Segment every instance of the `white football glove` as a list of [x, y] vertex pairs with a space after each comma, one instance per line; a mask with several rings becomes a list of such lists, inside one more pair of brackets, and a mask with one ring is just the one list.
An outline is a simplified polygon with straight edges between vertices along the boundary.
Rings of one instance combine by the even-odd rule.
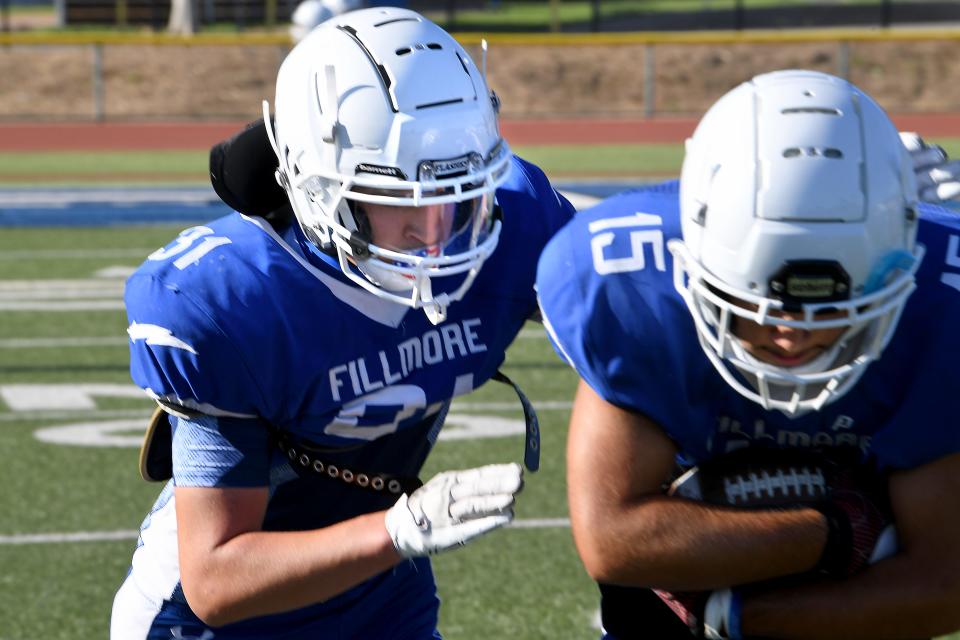
[[917, 180], [918, 196], [924, 202], [937, 203], [960, 198], [960, 161], [956, 160], [951, 161], [943, 148], [937, 145], [928, 145], [916, 132], [900, 132], [900, 138], [911, 155]]
[[438, 474], [409, 496], [405, 494], [386, 513], [385, 525], [397, 551], [404, 557], [429, 555], [464, 544], [474, 538], [512, 521], [515, 497], [523, 485], [522, 469], [517, 463], [491, 465], [460, 471], [451, 471]]

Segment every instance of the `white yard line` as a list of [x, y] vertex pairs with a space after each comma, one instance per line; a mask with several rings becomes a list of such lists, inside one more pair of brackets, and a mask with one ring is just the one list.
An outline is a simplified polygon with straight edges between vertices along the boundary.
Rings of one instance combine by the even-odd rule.
[[[55, 544], [89, 542], [104, 542], [126, 540], [135, 540], [140, 533], [136, 530], [115, 530], [111, 531], [89, 531], [27, 534], [0, 535], [0, 545]], [[537, 519], [517, 519], [508, 526], [509, 528], [524, 529], [569, 528], [570, 522], [568, 518], [541, 518]]]
[[[18, 410], [0, 411], [0, 421], [33, 420], [57, 420], [79, 418], [84, 420], [136, 418], [149, 416], [149, 412], [142, 409], [133, 409], [97, 410], [87, 406], [75, 406], [58, 409], [48, 403], [46, 408], [32, 408], [22, 407]], [[497, 402], [471, 402], [464, 400], [455, 400], [450, 408], [454, 412], [497, 412], [502, 411], [519, 412], [519, 404], [516, 400]], [[142, 391], [133, 385], [107, 385], [101, 388], [96, 385], [68, 385], [71, 390], [92, 390], [93, 395], [136, 398], [142, 396]], [[554, 401], [532, 399], [531, 402], [538, 411], [564, 411], [572, 408], [572, 402], [568, 400]], [[21, 395], [30, 391], [29, 385], [0, 385], [0, 398], [5, 394]], [[58, 385], [41, 385], [42, 396], [63, 396], [65, 392], [57, 392]], [[124, 344], [126, 340], [118, 339], [114, 344]], [[0, 347], [9, 346], [0, 341]]]
[[559, 528], [567, 528], [571, 527], [569, 518], [534, 518], [532, 519], [517, 519], [508, 525], [509, 528], [528, 529]]
[[[115, 346], [123, 346], [129, 344], [129, 338], [117, 336], [90, 336], [86, 337], [62, 338], [12, 338], [0, 339], [0, 349], [55, 348], [69, 348]], [[546, 339], [546, 334], [537, 329], [524, 329], [518, 335], [518, 339]]]
[[141, 418], [145, 420], [152, 414], [152, 410], [104, 410], [96, 411], [72, 409], [65, 410], [29, 411], [0, 412], [0, 422], [29, 421], [54, 421], [80, 419], [88, 422], [99, 419], [136, 419]]
[[[86, 337], [69, 337], [41, 338], [21, 337], [0, 339], [0, 349], [37, 348], [63, 348], [84, 347], [119, 346], [128, 344], [129, 338], [118, 336], [88, 336]], [[546, 339], [546, 333], [539, 329], [522, 329], [518, 335], [518, 339]], [[111, 308], [115, 308], [112, 301], [97, 301], [98, 308], [103, 308], [107, 305]], [[3, 301], [4, 296], [0, 295], [0, 309], [3, 309], [5, 304], [16, 304]], [[73, 310], [79, 305], [86, 305], [86, 301], [81, 303], [74, 303]], [[31, 303], [23, 302], [24, 305], [41, 306], [37, 303]], [[62, 306], [57, 303], [42, 303], [45, 305]]]
[[[114, 266], [101, 271], [104, 276], [92, 278], [32, 280], [0, 280], [0, 311], [44, 311], [48, 312], [69, 311], [122, 310], [125, 279], [129, 274], [130, 267]], [[518, 334], [518, 339], [543, 339], [547, 336], [541, 326], [522, 329]], [[63, 343], [37, 344], [36, 347], [93, 346], [89, 342]], [[21, 258], [36, 257], [33, 252], [0, 252], [0, 261], [16, 254]], [[0, 341], [0, 348], [20, 348], [6, 344], [10, 341], [26, 341], [30, 338], [14, 338]], [[79, 252], [59, 252], [66, 254], [86, 255]], [[104, 251], [104, 255], [113, 256], [115, 252]], [[89, 338], [78, 338], [78, 340], [89, 340]]]
[[124, 346], [129, 343], [129, 339], [125, 337], [77, 337], [75, 338], [16, 338], [0, 339], [0, 349], [43, 348], [99, 347], [106, 346]]
[[135, 530], [115, 530], [113, 531], [94, 531], [59, 533], [29, 534], [0, 535], [0, 545], [49, 544], [55, 544], [79, 542], [98, 542], [136, 539], [139, 533]]
[[75, 285], [47, 286], [41, 281], [37, 281], [35, 287], [29, 290], [5, 290], [0, 284], [0, 302], [27, 302], [38, 301], [57, 302], [65, 300], [78, 300], [101, 299], [112, 300], [122, 298], [123, 291], [122, 287], [112, 287], [107, 284], [101, 284], [98, 288], [80, 287]]
[[88, 259], [119, 258], [125, 258], [129, 257], [143, 259], [149, 254], [155, 251], [157, 247], [150, 248], [101, 249], [93, 250], [0, 250], [0, 260], [21, 261], [31, 259], [35, 260]]
[[[81, 419], [85, 421], [91, 421], [99, 419], [123, 419], [148, 418], [152, 412], [137, 409], [123, 410], [99, 410], [67, 409], [62, 410], [0, 412], [0, 422], [22, 421], [59, 420]], [[515, 411], [519, 413], [520, 407], [517, 401], [511, 402], [463, 403], [455, 402], [451, 407], [451, 411]], [[568, 410], [572, 408], [572, 401], [546, 401], [542, 402], [531, 400], [534, 407], [537, 411]]]
[[0, 311], [34, 311], [57, 312], [119, 310], [124, 308], [123, 300], [124, 280], [119, 278], [95, 278], [91, 279], [12, 280], [0, 280]]
[[26, 302], [22, 301], [6, 302], [0, 302], [0, 311], [34, 311], [57, 312], [124, 310], [123, 300], [90, 300], [88, 301], [62, 302]]
[[117, 278], [113, 279], [97, 278], [79, 278], [77, 279], [38, 279], [16, 280], [0, 280], [0, 293], [5, 295], [46, 292], [52, 295], [59, 295], [62, 291], [85, 292], [95, 292], [108, 291], [112, 294], [123, 292], [124, 280]]
[[8, 208], [60, 208], [67, 209], [79, 204], [94, 204], [106, 207], [127, 204], [136, 205], [150, 203], [180, 204], [185, 207], [204, 205], [214, 202], [219, 203], [219, 199], [210, 185], [200, 187], [113, 188], [105, 187], [66, 189], [3, 189], [0, 193], [0, 206]]

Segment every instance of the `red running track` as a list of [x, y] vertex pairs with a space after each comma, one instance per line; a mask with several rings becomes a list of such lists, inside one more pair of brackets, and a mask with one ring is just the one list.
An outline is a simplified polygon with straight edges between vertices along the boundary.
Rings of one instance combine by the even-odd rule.
[[[0, 123], [0, 152], [30, 151], [164, 150], [206, 149], [240, 129], [244, 123], [239, 121], [217, 121], [213, 122], [111, 123]], [[679, 143], [690, 135], [695, 127], [696, 118], [658, 118], [648, 119], [584, 119], [506, 120], [501, 123], [502, 132], [511, 145]], [[892, 118], [900, 130], [917, 131], [925, 137], [960, 137], [960, 113], [897, 114]]]

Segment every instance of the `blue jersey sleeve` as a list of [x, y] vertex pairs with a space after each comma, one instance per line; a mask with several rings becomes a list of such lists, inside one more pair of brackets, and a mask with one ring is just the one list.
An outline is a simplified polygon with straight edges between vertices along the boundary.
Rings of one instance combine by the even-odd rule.
[[522, 184], [526, 185], [526, 190], [534, 197], [540, 210], [538, 218], [542, 225], [542, 237], [544, 242], [551, 237], [571, 219], [575, 213], [575, 209], [571, 203], [554, 188], [542, 170], [535, 165], [517, 157], [513, 168], [522, 176]]
[[574, 234], [565, 230], [550, 241], [540, 256], [537, 273], [537, 294], [544, 325], [555, 351], [595, 390], [605, 386], [593, 367], [589, 366], [585, 336], [587, 329], [583, 321], [584, 311], [583, 296], [578, 278], [573, 277], [576, 267], [574, 257]]
[[910, 371], [909, 375], [896, 377], [895, 385], [906, 388], [894, 415], [874, 436], [873, 449], [882, 465], [894, 468], [912, 468], [945, 455], [960, 452], [960, 431], [956, 424], [960, 409], [960, 377], [957, 373], [957, 357], [960, 352], [960, 337], [955, 320], [960, 317], [960, 218], [953, 212], [940, 207], [924, 204], [921, 208], [921, 225], [917, 241], [925, 246], [926, 254], [917, 275], [917, 288], [908, 301], [892, 342], [878, 364], [894, 371]]
[[503, 228], [498, 246], [492, 258], [481, 270], [480, 280], [490, 285], [474, 285], [476, 289], [470, 295], [493, 295], [483, 289], [487, 286], [495, 288], [497, 297], [510, 297], [529, 317], [536, 313], [536, 302], [534, 283], [537, 261], [541, 251], [552, 236], [570, 220], [574, 213], [574, 207], [553, 188], [546, 176], [538, 167], [514, 156], [510, 178], [497, 190], [497, 200], [503, 212]]
[[132, 378], [135, 383], [155, 398], [207, 414], [246, 417], [258, 416], [264, 400], [240, 348], [229, 340], [210, 313], [186, 291], [175, 284], [166, 283], [152, 273], [137, 273], [128, 280], [124, 297], [130, 324], [128, 328]]
[[556, 349], [575, 369], [582, 379], [604, 399], [616, 405], [644, 413], [660, 424], [681, 407], [675, 406], [687, 391], [685, 381], [676, 370], [678, 363], [689, 361], [690, 347], [677, 337], [677, 327], [686, 327], [692, 322], [679, 300], [672, 295], [671, 264], [665, 245], [675, 226], [675, 198], [668, 191], [646, 190], [613, 198], [595, 208], [581, 213], [549, 242], [538, 264], [538, 293], [544, 321]]
[[176, 487], [260, 487], [269, 485], [271, 445], [269, 431], [260, 421], [208, 416], [199, 416], [191, 419], [177, 418], [173, 420], [173, 477]]

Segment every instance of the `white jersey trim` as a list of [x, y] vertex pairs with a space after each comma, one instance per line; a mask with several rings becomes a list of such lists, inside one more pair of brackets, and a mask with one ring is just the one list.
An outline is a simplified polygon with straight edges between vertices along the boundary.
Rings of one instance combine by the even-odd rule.
[[128, 575], [120, 588], [115, 595], [112, 608], [110, 635], [110, 640], [146, 640], [153, 622], [161, 608], [161, 604], [153, 601], [144, 595], [137, 586], [132, 575]]
[[[250, 414], [227, 411], [208, 403], [201, 403], [196, 400], [187, 398], [180, 398], [171, 394], [161, 395], [149, 388], [144, 388], [144, 392], [151, 398], [158, 402], [165, 411], [189, 420], [190, 413], [198, 412], [208, 416], [221, 417], [230, 417], [248, 419], [257, 418], [257, 414]], [[182, 413], [176, 413], [176, 406], [184, 407], [190, 411]]]
[[132, 640], [146, 637], [155, 617], [160, 610], [164, 601], [170, 599], [180, 582], [175, 501], [172, 487], [168, 484], [158, 498], [157, 502], [141, 528], [138, 545], [133, 555], [130, 572], [115, 598], [111, 619], [111, 640]]
[[293, 257], [304, 269], [318, 280], [339, 300], [375, 322], [394, 328], [398, 327], [410, 308], [377, 297], [357, 287], [343, 283], [324, 273], [311, 264], [297, 251], [284, 241], [264, 219], [239, 214], [244, 220], [257, 226]]

